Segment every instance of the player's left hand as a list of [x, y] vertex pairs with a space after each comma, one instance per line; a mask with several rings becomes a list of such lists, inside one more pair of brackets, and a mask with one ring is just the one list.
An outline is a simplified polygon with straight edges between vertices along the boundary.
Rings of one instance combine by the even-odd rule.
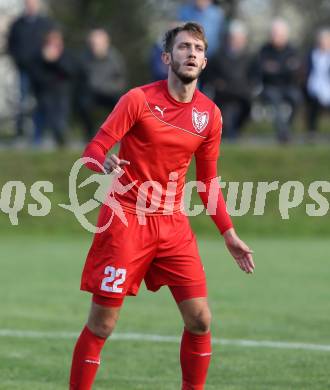
[[234, 229], [232, 228], [226, 231], [223, 235], [227, 247], [229, 251], [233, 257], [240, 268], [247, 273], [253, 273], [255, 266], [252, 255], [253, 251], [238, 237]]

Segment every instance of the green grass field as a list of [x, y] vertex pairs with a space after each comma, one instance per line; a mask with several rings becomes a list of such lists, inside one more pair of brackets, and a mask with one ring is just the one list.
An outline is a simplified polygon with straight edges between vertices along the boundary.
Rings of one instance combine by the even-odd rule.
[[[62, 338], [60, 332], [78, 332], [84, 323], [89, 304], [89, 294], [79, 292], [79, 281], [80, 273], [91, 237], [27, 236], [6, 237], [2, 244], [2, 254], [0, 279], [1, 307], [0, 332], [0, 390], [65, 390], [74, 338], [66, 333]], [[329, 329], [330, 298], [329, 293], [330, 267], [328, 256], [330, 245], [327, 239], [253, 239], [247, 240], [254, 250], [257, 267], [255, 274], [251, 276], [243, 274], [230, 258], [223, 247], [222, 240], [199, 238], [200, 250], [205, 263], [209, 284], [210, 302], [213, 312], [213, 336], [218, 339], [233, 340], [242, 339], [324, 344], [330, 344]], [[287, 390], [325, 390], [330, 388], [329, 368], [330, 364], [330, 351], [285, 348], [236, 346], [229, 344], [215, 346], [206, 389], [243, 390], [266, 390], [270, 389]], [[103, 355], [103, 362], [94, 389], [116, 389], [120, 390], [151, 389], [175, 390], [180, 388], [180, 372], [178, 362], [178, 343], [134, 340], [114, 340], [107, 343]], [[149, 293], [143, 288], [137, 298], [127, 298], [117, 330], [118, 334], [134, 333], [179, 336], [181, 332], [181, 322], [175, 306], [166, 287], [156, 294]], [[19, 336], [11, 333], [5, 337], [4, 330], [41, 332], [32, 337], [25, 333]]]
[[[330, 390], [330, 240], [329, 212], [324, 217], [308, 217], [304, 208], [310, 200], [306, 189], [302, 204], [291, 212], [289, 220], [281, 220], [278, 208], [278, 193], [271, 194], [267, 202], [264, 216], [254, 216], [251, 211], [244, 216], [234, 218], [237, 230], [255, 252], [256, 272], [252, 276], [243, 274], [231, 259], [224, 248], [222, 240], [209, 217], [202, 215], [193, 219], [192, 224], [199, 240], [200, 250], [208, 276], [210, 301], [213, 314], [213, 336], [218, 341], [215, 345], [206, 390]], [[37, 180], [48, 180], [54, 183], [54, 191], [48, 195], [52, 205], [50, 214], [45, 217], [31, 217], [27, 211], [31, 196], [27, 195], [23, 210], [18, 213], [19, 226], [11, 226], [7, 215], [0, 212], [1, 250], [0, 295], [0, 390], [66, 390], [72, 350], [76, 336], [83, 326], [89, 306], [90, 295], [79, 291], [80, 273], [93, 235], [83, 230], [72, 214], [58, 207], [58, 203], [68, 203], [68, 174], [79, 153], [70, 151], [43, 153], [32, 151], [2, 151], [0, 155], [0, 190], [8, 180], [22, 180], [29, 191], [31, 184]], [[147, 293], [143, 287], [138, 297], [126, 300], [116, 333], [118, 338], [109, 341], [104, 350], [103, 361], [94, 389], [136, 390], [180, 390], [180, 371], [178, 363], [179, 341], [150, 341], [150, 335], [179, 337], [182, 329], [180, 317], [168, 290], [164, 288], [156, 294]], [[224, 145], [219, 165], [219, 171], [225, 181], [277, 181], [300, 180], [306, 185], [315, 180], [329, 181], [330, 154], [327, 145], [311, 147], [289, 146], [285, 148], [275, 146], [249, 147]], [[92, 184], [79, 194], [82, 203], [94, 194], [96, 186]], [[254, 346], [239, 343], [242, 339], [256, 342]], [[188, 179], [194, 179], [194, 168], [189, 171]], [[91, 221], [95, 220], [97, 213], [95, 209], [90, 216]], [[271, 341], [275, 343], [264, 347], [262, 341]], [[81, 176], [79, 183], [90, 173], [86, 171]], [[140, 339], [132, 339], [131, 333], [137, 333]], [[330, 193], [324, 195], [330, 201]], [[307, 348], [313, 344], [317, 345], [312, 349]]]
[[[244, 217], [233, 217], [241, 233], [266, 236], [299, 237], [328, 237], [330, 233], [329, 212], [324, 217], [311, 217], [306, 214], [306, 204], [313, 202], [308, 194], [308, 185], [314, 181], [329, 181], [330, 154], [328, 145], [320, 145], [312, 147], [300, 146], [289, 146], [285, 148], [278, 146], [267, 146], [263, 147], [249, 146], [245, 147], [239, 146], [223, 145], [218, 166], [218, 172], [226, 182], [254, 182], [254, 187], [250, 209]], [[69, 151], [42, 153], [35, 151], [3, 151], [0, 155], [0, 189], [8, 180], [21, 180], [27, 188], [26, 199], [23, 209], [18, 213], [19, 226], [11, 227], [7, 214], [0, 213], [0, 231], [9, 234], [22, 234], [34, 232], [41, 235], [46, 230], [56, 234], [81, 234], [82, 230], [74, 215], [59, 207], [59, 203], [68, 203], [68, 177], [73, 164], [81, 153]], [[253, 215], [254, 203], [258, 181], [272, 182], [278, 180], [280, 185], [288, 181], [299, 181], [303, 183], [305, 188], [303, 200], [299, 206], [291, 210], [289, 214], [290, 218], [286, 220], [281, 219], [279, 208], [279, 191], [270, 192], [267, 196], [265, 213], [262, 217]], [[37, 203], [31, 197], [29, 193], [31, 186], [37, 180], [47, 180], [53, 183], [54, 191], [47, 195], [51, 202], [52, 206], [50, 213], [45, 217], [38, 217], [32, 218], [28, 213], [28, 203]], [[217, 237], [218, 233], [209, 217], [202, 215], [197, 218], [193, 218], [192, 223], [195, 231], [210, 236]], [[92, 197], [98, 185], [92, 183], [81, 190], [77, 190], [81, 203]], [[84, 169], [78, 179], [78, 184], [91, 174], [88, 169]], [[193, 163], [186, 179], [195, 180]], [[97, 210], [93, 210], [89, 218], [96, 220]], [[323, 196], [327, 198], [330, 204], [330, 193], [323, 192]], [[198, 196], [194, 193], [193, 202], [200, 203]], [[227, 187], [223, 191], [226, 199], [227, 193]]]

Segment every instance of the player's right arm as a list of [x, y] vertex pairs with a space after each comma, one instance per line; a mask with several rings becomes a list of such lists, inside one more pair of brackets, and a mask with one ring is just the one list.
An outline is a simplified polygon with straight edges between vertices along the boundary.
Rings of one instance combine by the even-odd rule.
[[[142, 90], [136, 88], [123, 95], [115, 107], [93, 139], [89, 143], [84, 150], [83, 157], [91, 158], [97, 161], [108, 173], [113, 171], [120, 172], [121, 168], [130, 162], [126, 160], [120, 159], [115, 155], [113, 154], [108, 157], [107, 156], [108, 151], [118, 142], [119, 142], [140, 118], [144, 109], [145, 100]], [[99, 165], [89, 161], [84, 164], [90, 169], [97, 172], [103, 172]]]

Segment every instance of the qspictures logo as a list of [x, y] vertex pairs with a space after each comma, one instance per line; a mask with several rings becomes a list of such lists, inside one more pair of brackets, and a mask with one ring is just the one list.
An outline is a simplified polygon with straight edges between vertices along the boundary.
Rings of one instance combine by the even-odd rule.
[[[91, 158], [80, 158], [72, 166], [68, 179], [68, 203], [55, 205], [73, 214], [79, 224], [85, 229], [93, 233], [100, 233], [109, 228], [115, 215], [127, 226], [128, 222], [123, 207], [116, 198], [116, 194], [123, 196], [135, 186], [137, 194], [136, 205], [136, 213], [140, 224], [146, 224], [146, 215], [157, 212], [160, 206], [160, 194], [164, 193], [161, 184], [155, 181], [149, 181], [139, 184], [135, 181], [124, 186], [120, 181], [120, 177], [126, 173], [122, 170], [119, 174], [108, 174], [99, 162]], [[314, 181], [306, 185], [299, 181], [246, 182], [223, 182], [219, 176], [211, 180], [206, 210], [206, 214], [215, 216], [219, 192], [219, 188], [227, 190], [226, 204], [228, 213], [232, 216], [243, 216], [251, 211], [255, 217], [264, 215], [268, 197], [272, 193], [276, 196], [279, 215], [284, 221], [290, 219], [290, 212], [294, 209], [303, 205], [307, 216], [314, 217], [325, 217], [329, 211], [329, 202], [326, 194], [330, 193], [330, 181]], [[25, 207], [31, 217], [44, 217], [50, 214], [53, 206], [47, 194], [54, 192], [54, 184], [49, 181], [35, 181], [29, 189], [22, 181], [8, 181], [2, 186], [0, 200], [0, 209], [8, 218], [11, 225], [19, 225], [19, 214]], [[201, 192], [206, 192], [206, 184], [200, 181], [190, 181], [185, 184], [179, 210], [187, 216], [196, 216], [202, 213], [206, 208], [202, 205], [193, 203], [192, 199], [194, 188]], [[89, 221], [87, 214], [100, 206], [105, 203], [112, 211], [108, 221], [104, 226], [97, 227]], [[164, 213], [169, 214], [169, 210], [173, 210], [176, 187], [178, 176], [177, 172], [171, 172], [165, 189], [165, 197], [166, 209]], [[79, 184], [78, 179], [79, 174], [86, 162], [91, 162], [99, 166], [105, 174], [92, 174]], [[77, 190], [82, 190], [92, 183], [97, 183], [97, 188], [93, 196], [82, 204], [80, 202]], [[25, 204], [28, 190], [35, 203]], [[151, 193], [151, 201], [147, 199], [146, 193]]]

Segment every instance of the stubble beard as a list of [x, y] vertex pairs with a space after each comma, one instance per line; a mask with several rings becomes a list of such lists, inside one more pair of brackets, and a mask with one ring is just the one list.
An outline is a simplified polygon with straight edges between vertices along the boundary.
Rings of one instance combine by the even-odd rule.
[[198, 79], [202, 71], [202, 70], [201, 66], [198, 70], [198, 72], [193, 75], [191, 74], [187, 74], [181, 71], [180, 70], [180, 63], [176, 62], [178, 61], [173, 61], [170, 66], [173, 72], [179, 79], [182, 83], [186, 85], [191, 83], [195, 80]]

